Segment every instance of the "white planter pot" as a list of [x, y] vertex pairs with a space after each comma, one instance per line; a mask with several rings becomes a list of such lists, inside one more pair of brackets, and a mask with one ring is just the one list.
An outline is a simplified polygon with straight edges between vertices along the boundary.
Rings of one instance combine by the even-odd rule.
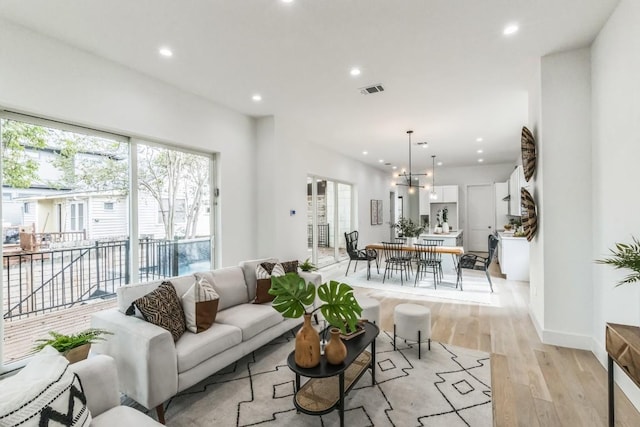
[[446, 222], [444, 222], [442, 226], [442, 232], [445, 233], [449, 233], [450, 229], [448, 223]]

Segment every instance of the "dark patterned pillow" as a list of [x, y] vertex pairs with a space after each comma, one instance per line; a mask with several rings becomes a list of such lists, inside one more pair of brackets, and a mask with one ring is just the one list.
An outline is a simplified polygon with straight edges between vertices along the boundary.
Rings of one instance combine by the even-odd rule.
[[169, 281], [165, 281], [152, 292], [136, 300], [132, 303], [142, 314], [145, 320], [167, 330], [172, 334], [174, 341], [178, 340], [186, 330], [186, 325], [184, 311], [180, 300], [173, 285]]
[[266, 262], [264, 262], [259, 265], [266, 271], [267, 275], [271, 275], [274, 268], [278, 263]]
[[297, 273], [298, 269], [298, 262], [299, 261], [296, 260], [292, 261], [282, 262], [281, 264], [283, 268], [285, 273], [289, 273], [294, 272], [292, 273]]

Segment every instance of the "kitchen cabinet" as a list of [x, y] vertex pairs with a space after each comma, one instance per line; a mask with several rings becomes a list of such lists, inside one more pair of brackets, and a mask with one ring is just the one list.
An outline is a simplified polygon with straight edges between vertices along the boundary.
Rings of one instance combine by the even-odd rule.
[[529, 281], [529, 243], [525, 237], [513, 237], [513, 235], [508, 233], [498, 232], [499, 239], [498, 246], [498, 260], [501, 271], [506, 276], [508, 280]]
[[436, 186], [434, 187], [436, 195], [437, 195], [437, 199], [430, 201], [433, 203], [458, 203], [458, 185], [446, 185], [444, 186]]
[[524, 174], [522, 165], [518, 165], [511, 174], [509, 181], [509, 193], [510, 197], [509, 204], [509, 215], [516, 216], [521, 216], [521, 187], [528, 187], [529, 185], [524, 178]]

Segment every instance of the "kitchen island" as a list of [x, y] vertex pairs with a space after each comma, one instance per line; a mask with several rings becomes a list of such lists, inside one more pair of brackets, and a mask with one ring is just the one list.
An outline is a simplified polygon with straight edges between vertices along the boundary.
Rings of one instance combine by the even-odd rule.
[[[434, 232], [429, 233], [424, 233], [419, 236], [418, 243], [423, 243], [423, 239], [432, 239], [443, 240], [443, 246], [463, 246], [463, 230], [457, 230], [446, 233], [435, 234]], [[447, 274], [456, 274], [456, 269], [453, 258], [449, 256], [442, 256], [442, 262], [443, 272]]]

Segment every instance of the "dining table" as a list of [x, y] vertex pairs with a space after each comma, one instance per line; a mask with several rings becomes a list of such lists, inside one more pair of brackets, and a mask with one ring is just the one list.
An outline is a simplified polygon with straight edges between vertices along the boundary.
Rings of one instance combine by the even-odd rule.
[[[461, 291], [463, 290], [462, 283], [461, 269], [459, 265], [460, 256], [464, 255], [464, 247], [460, 246], [431, 246], [427, 248], [423, 246], [403, 245], [401, 250], [408, 252], [421, 252], [432, 251], [438, 253], [452, 255], [455, 271], [456, 269], [456, 289], [459, 285]], [[380, 258], [384, 248], [382, 243], [373, 243], [366, 246], [367, 250], [371, 249], [376, 250], [378, 257], [378, 261], [381, 262]]]

